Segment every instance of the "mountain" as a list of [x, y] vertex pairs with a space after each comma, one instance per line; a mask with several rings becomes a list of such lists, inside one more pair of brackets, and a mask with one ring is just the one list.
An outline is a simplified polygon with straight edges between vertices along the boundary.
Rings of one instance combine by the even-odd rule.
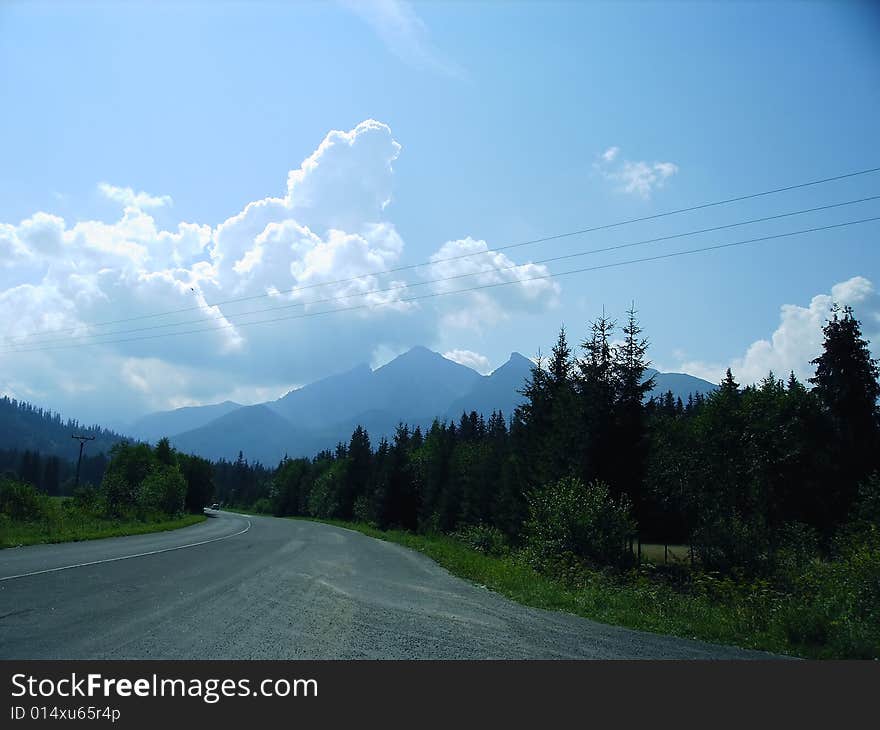
[[[425, 427], [436, 417], [442, 417], [452, 403], [473, 389], [484, 378], [480, 374], [424, 347], [415, 347], [374, 371], [365, 365], [320, 380], [290, 392], [278, 400], [256, 406], [238, 408], [212, 419], [209, 411], [200, 414], [187, 413], [188, 419], [197, 416], [204, 420], [201, 426], [179, 433], [171, 433], [170, 438], [176, 448], [208, 457], [233, 459], [241, 449], [248, 459], [273, 464], [286, 453], [291, 456], [311, 456], [321, 449], [332, 448], [340, 441], [347, 442], [358, 424], [367, 428], [375, 444], [383, 435], [390, 438], [401, 421]], [[157, 423], [170, 424], [167, 413]]]
[[[461, 413], [475, 410], [487, 416], [494, 410], [501, 410], [508, 419], [523, 398], [519, 392], [528, 380], [533, 362], [519, 353], [512, 353], [507, 362], [485, 377], [424, 347], [415, 347], [374, 371], [364, 364], [291, 391], [278, 400], [254, 406], [239, 407], [229, 402], [201, 408], [187, 408], [141, 418], [138, 434], [168, 435], [176, 448], [211, 458], [235, 459], [240, 449], [249, 460], [273, 466], [282, 456], [311, 456], [323, 449], [333, 449], [338, 442], [347, 442], [357, 424], [366, 428], [375, 446], [383, 436], [391, 439], [399, 422], [427, 428], [435, 417], [458, 421]], [[685, 400], [690, 392], [710, 392], [716, 386], [689, 375], [651, 371], [658, 378], [654, 393], [659, 395], [670, 389]], [[174, 431], [176, 423], [194, 426]]]
[[[259, 461], [268, 466], [275, 466], [288, 452], [292, 455], [298, 451], [299, 436], [293, 425], [266, 405], [242, 406], [198, 428], [171, 437], [174, 447], [183, 452], [196, 454], [214, 460], [225, 459], [233, 461], [241, 450], [250, 461]], [[312, 448], [310, 441], [307, 449]]]
[[671, 390], [674, 397], [680, 397], [686, 402], [689, 395], [699, 393], [707, 395], [717, 389], [717, 385], [697, 377], [682, 373], [662, 373], [650, 368], [646, 373], [646, 378], [655, 375], [655, 386], [647, 397], [659, 397]]
[[290, 392], [281, 398], [265, 405], [294, 425], [305, 428], [325, 428], [346, 418], [353, 411], [357, 412], [369, 410], [372, 396], [369, 384], [373, 374], [368, 365], [362, 364], [351, 370], [335, 375], [330, 376]]
[[77, 435], [94, 436], [94, 440], [87, 443], [85, 454], [92, 455], [108, 452], [114, 444], [126, 439], [123, 435], [98, 426], [84, 426], [74, 419], [63, 420], [59, 414], [5, 396], [0, 399], [0, 442], [6, 449], [35, 450], [44, 455], [54, 455], [66, 460], [77, 459], [80, 445], [70, 437]]
[[440, 354], [423, 347], [415, 347], [375, 371], [371, 385], [375, 390], [375, 396], [378, 402], [373, 408], [392, 412], [400, 419], [433, 417], [445, 413], [451, 402], [470, 391], [482, 376], [472, 369], [447, 359]]
[[151, 413], [139, 419], [129, 426], [126, 430], [136, 437], [150, 442], [154, 442], [165, 436], [169, 436], [196, 429], [209, 423], [214, 420], [243, 406], [228, 400], [221, 403], [204, 406], [184, 407], [174, 410]]
[[480, 377], [469, 391], [454, 401], [445, 413], [447, 418], [457, 420], [463, 412], [477, 411], [488, 417], [493, 411], [500, 410], [508, 420], [517, 406], [524, 401], [520, 392], [529, 378], [531, 369], [533, 365], [532, 361], [519, 353], [513, 352], [507, 362], [488, 375]]

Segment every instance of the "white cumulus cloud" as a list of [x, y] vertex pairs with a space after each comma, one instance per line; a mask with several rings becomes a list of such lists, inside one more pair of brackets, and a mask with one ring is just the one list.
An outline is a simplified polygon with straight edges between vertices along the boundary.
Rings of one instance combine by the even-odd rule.
[[452, 297], [450, 303], [442, 302], [444, 327], [478, 331], [507, 319], [516, 311], [543, 309], [557, 305], [561, 286], [550, 277], [550, 271], [545, 265], [530, 263], [518, 264], [502, 252], [492, 251], [486, 241], [466, 238], [446, 242], [431, 257], [430, 280], [438, 280], [431, 285], [434, 292], [445, 293], [474, 289], [470, 292]]
[[785, 378], [792, 371], [804, 382], [814, 374], [814, 367], [809, 363], [821, 353], [823, 338], [822, 329], [829, 316], [832, 303], [852, 306], [856, 317], [861, 320], [863, 333], [871, 342], [871, 349], [875, 356], [880, 352], [880, 296], [871, 281], [861, 276], [856, 276], [832, 286], [830, 292], [814, 295], [808, 305], [786, 304], [781, 306], [779, 324], [770, 337], [754, 341], [743, 354], [726, 363], [708, 363], [701, 361], [683, 361], [678, 369], [714, 382], [720, 381], [726, 368], [730, 367], [739, 383], [746, 385], [759, 381], [772, 370], [777, 377]]
[[108, 199], [121, 204], [126, 207], [132, 207], [140, 209], [165, 207], [172, 205], [173, 202], [171, 197], [167, 195], [156, 196], [143, 192], [135, 192], [131, 187], [120, 187], [111, 185], [105, 182], [103, 182], [98, 185], [99, 192]]
[[488, 374], [491, 370], [489, 358], [484, 355], [470, 350], [460, 349], [455, 349], [443, 353], [444, 357], [455, 362], [475, 370], [482, 374]]

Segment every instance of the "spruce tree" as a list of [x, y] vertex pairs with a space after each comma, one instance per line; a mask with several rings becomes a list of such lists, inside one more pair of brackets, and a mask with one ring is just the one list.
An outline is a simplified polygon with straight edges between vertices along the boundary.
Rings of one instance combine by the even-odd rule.
[[[654, 387], [654, 377], [644, 378], [650, 363], [647, 359], [648, 340], [641, 336], [642, 330], [636, 317], [634, 304], [627, 312], [627, 321], [623, 328], [624, 342], [613, 350], [613, 380], [615, 387], [615, 396], [612, 446], [614, 463], [612, 482], [618, 490], [629, 496], [637, 522], [642, 516], [642, 484], [644, 480], [648, 453], [647, 425], [644, 401], [646, 396]], [[680, 415], [683, 411], [682, 400], [678, 398], [676, 404], [676, 414]]]
[[160, 463], [169, 466], [174, 465], [175, 461], [174, 453], [169, 440], [167, 437], [163, 437], [157, 444], [154, 452], [157, 459]]
[[353, 514], [354, 504], [359, 497], [366, 496], [369, 488], [372, 463], [372, 452], [368, 432], [359, 424], [353, 432], [344, 458], [347, 458], [347, 466], [343, 483], [343, 491], [340, 497], [340, 512], [344, 519], [350, 519]]
[[610, 451], [615, 393], [614, 363], [611, 341], [616, 323], [606, 317], [603, 310], [602, 316], [590, 324], [590, 336], [580, 344], [585, 356], [579, 361], [578, 392], [580, 403], [581, 427], [580, 470], [583, 483], [589, 483], [596, 479], [610, 483], [613, 477], [613, 461]]
[[834, 305], [829, 319], [823, 329], [824, 338], [822, 354], [811, 362], [816, 368], [815, 375], [808, 380], [814, 387], [813, 392], [828, 420], [831, 433], [831, 461], [834, 466], [835, 477], [829, 486], [828, 501], [828, 516], [831, 521], [838, 522], [846, 518], [857, 492], [858, 484], [878, 468], [878, 417], [877, 400], [880, 395], [878, 362], [871, 357], [867, 342], [862, 335], [860, 323], [853, 315], [853, 308]]

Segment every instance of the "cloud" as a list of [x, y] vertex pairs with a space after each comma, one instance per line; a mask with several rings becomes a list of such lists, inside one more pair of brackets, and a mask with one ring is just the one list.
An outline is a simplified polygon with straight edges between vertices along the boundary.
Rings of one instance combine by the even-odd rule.
[[832, 286], [830, 293], [815, 294], [807, 306], [786, 303], [781, 307], [779, 324], [770, 337], [753, 342], [742, 355], [725, 364], [696, 361], [683, 361], [678, 369], [714, 382], [720, 381], [726, 368], [730, 367], [740, 384], [755, 383], [763, 378], [772, 370], [776, 376], [784, 378], [792, 371], [804, 382], [815, 373], [810, 361], [821, 353], [823, 338], [822, 328], [829, 316], [832, 303], [852, 306], [855, 314], [862, 322], [863, 333], [871, 342], [871, 349], [875, 357], [880, 353], [880, 296], [871, 281], [861, 276], [856, 276]]
[[650, 198], [653, 192], [663, 187], [667, 181], [679, 171], [679, 167], [675, 163], [669, 162], [655, 162], [622, 160], [618, 162], [620, 148], [615, 145], [605, 150], [594, 164], [594, 168], [606, 179], [615, 183], [618, 191], [639, 196], [645, 199]]
[[461, 349], [456, 349], [442, 353], [444, 357], [455, 362], [475, 370], [482, 374], [487, 374], [491, 371], [489, 359], [484, 355], [473, 351]]
[[[561, 286], [549, 277], [550, 271], [546, 266], [532, 263], [518, 264], [501, 252], [491, 251], [486, 241], [468, 237], [444, 243], [431, 257], [430, 279], [448, 279], [431, 284], [432, 290], [439, 293], [454, 292], [476, 287], [487, 287], [457, 296], [449, 303], [442, 302], [444, 327], [480, 331], [486, 326], [494, 325], [509, 318], [513, 312], [549, 308], [557, 305]], [[510, 286], [499, 286], [505, 282]]]
[[[146, 209], [165, 198], [107, 185], [101, 190], [124, 206], [115, 220], [68, 220], [39, 211], [16, 224], [0, 222], [0, 309], [5, 315], [0, 332], [0, 389], [82, 418], [130, 420], [144, 411], [285, 392], [295, 383], [303, 383], [437, 339], [448, 321], [477, 328], [508, 318], [511, 311], [531, 309], [554, 301], [560, 288], [554, 281], [525, 281], [547, 270], [531, 263], [521, 269], [505, 270], [516, 262], [498, 252], [445, 263], [446, 256], [487, 250], [487, 243], [467, 237], [438, 247], [429, 277], [472, 273], [452, 286], [401, 288], [421, 276], [380, 273], [399, 266], [406, 245], [388, 215], [392, 208], [394, 165], [402, 149], [385, 123], [367, 119], [348, 131], [330, 131], [311, 154], [288, 174], [286, 189], [249, 203], [214, 225], [185, 221], [162, 227]], [[510, 282], [512, 286], [464, 295], [405, 301], [423, 292], [441, 292], [489, 282]]]
[[340, 4], [355, 14], [368, 24], [391, 53], [406, 63], [418, 68], [429, 70], [449, 77], [462, 78], [466, 75], [461, 67], [441, 54], [431, 42], [428, 28], [409, 2], [402, 0], [340, 0]]
[[601, 156], [602, 160], [607, 163], [613, 162], [619, 153], [621, 149], [617, 146], [612, 146], [607, 149]]
[[108, 199], [121, 204], [126, 207], [132, 207], [141, 210], [151, 208], [156, 208], [170, 206], [174, 203], [169, 195], [155, 196], [151, 195], [145, 192], [135, 192], [131, 187], [119, 187], [103, 182], [98, 185], [99, 192]]

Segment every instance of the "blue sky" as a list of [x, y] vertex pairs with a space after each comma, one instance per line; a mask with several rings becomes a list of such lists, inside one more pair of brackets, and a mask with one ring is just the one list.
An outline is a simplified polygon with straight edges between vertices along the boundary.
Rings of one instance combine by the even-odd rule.
[[[350, 132], [367, 119], [380, 122], [375, 153], [319, 164], [329, 183], [312, 186], [320, 219], [295, 218], [328, 245], [328, 221], [346, 220], [346, 232], [366, 239], [363, 250], [343, 252], [321, 274], [327, 282], [363, 265], [371, 272], [466, 250], [468, 237], [492, 247], [879, 165], [880, 13], [868, 3], [388, 3], [4, 3], [0, 8], [0, 220], [17, 253], [0, 266], [0, 305], [15, 324], [0, 336], [19, 338], [48, 330], [85, 327], [91, 322], [174, 309], [196, 260], [213, 246], [218, 226], [253, 202], [287, 194], [289, 173], [313, 155], [331, 130]], [[635, 299], [658, 367], [711, 377], [731, 363], [750, 377], [766, 367], [806, 369], [827, 297], [853, 302], [870, 333], [877, 332], [878, 222], [841, 230], [568, 277], [538, 290], [452, 297], [374, 316], [341, 314], [273, 325], [274, 337], [219, 342], [211, 335], [178, 338], [46, 352], [6, 353], [0, 354], [0, 390], [93, 419], [231, 397], [253, 401], [364, 360], [378, 363], [409, 345], [424, 344], [491, 370], [515, 350], [531, 355], [550, 346], [562, 321], [576, 340], [601, 308], [618, 315]], [[782, 195], [509, 251], [514, 263], [880, 194], [880, 173]], [[847, 208], [548, 266], [553, 271], [879, 215], [880, 200]], [[116, 243], [173, 230], [181, 221], [209, 228], [190, 231], [201, 243], [172, 259], [74, 266], [108, 234]], [[113, 235], [76, 223], [101, 221], [113, 227], [131, 199], [99, 189], [101, 183], [174, 201], [143, 207], [156, 231]], [[204, 305], [241, 293], [284, 287], [285, 278], [216, 281], [203, 272]], [[22, 223], [39, 212], [64, 219], [63, 227], [41, 220], [64, 245], [30, 240]], [[375, 183], [370, 195], [391, 201], [366, 212], [351, 200]], [[147, 287], [136, 297], [131, 288], [163, 277], [177, 282], [175, 293]], [[365, 181], [355, 193], [331, 182], [342, 173]], [[73, 358], [82, 369], [76, 387], [61, 384]], [[103, 370], [115, 373], [110, 391], [88, 385]], [[432, 275], [426, 269], [381, 279], [380, 284]], [[364, 232], [380, 222], [388, 235], [379, 244]], [[320, 275], [301, 271], [287, 285], [299, 285]]]

